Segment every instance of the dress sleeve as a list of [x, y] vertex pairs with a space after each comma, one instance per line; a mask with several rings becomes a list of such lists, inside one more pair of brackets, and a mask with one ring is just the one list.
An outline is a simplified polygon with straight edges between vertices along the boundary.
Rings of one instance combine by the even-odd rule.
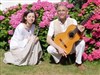
[[18, 26], [15, 30], [14, 34], [11, 39], [10, 45], [10, 49], [11, 49], [24, 48], [26, 45], [28, 41], [28, 38], [25, 38], [25, 35], [23, 35], [24, 31], [22, 27], [20, 26]]

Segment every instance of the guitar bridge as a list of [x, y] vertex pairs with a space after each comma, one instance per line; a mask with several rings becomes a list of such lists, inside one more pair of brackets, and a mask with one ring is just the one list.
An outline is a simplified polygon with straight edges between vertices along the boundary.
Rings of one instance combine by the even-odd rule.
[[60, 41], [63, 45], [66, 49], [67, 47], [62, 40], [61, 38]]

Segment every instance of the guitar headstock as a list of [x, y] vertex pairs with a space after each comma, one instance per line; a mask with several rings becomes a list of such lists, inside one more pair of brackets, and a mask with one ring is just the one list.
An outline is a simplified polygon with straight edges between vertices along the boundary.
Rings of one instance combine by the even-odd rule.
[[100, 14], [100, 6], [99, 6], [95, 8], [95, 10], [90, 13], [87, 18], [83, 20], [80, 24], [83, 25], [95, 14]]

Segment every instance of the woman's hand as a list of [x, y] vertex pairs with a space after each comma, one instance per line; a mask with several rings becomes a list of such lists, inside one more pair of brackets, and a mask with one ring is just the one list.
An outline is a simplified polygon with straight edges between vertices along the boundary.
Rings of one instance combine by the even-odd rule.
[[34, 43], [38, 43], [36, 42], [40, 39], [36, 36], [33, 36], [34, 42]]
[[30, 35], [28, 38], [29, 40], [33, 39], [34, 41], [35, 44], [39, 39], [38, 37], [34, 35]]

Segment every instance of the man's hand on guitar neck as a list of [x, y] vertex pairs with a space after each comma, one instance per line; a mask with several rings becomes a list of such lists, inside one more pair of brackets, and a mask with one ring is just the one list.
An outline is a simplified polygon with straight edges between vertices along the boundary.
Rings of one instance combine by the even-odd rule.
[[85, 27], [81, 25], [77, 25], [78, 28], [80, 32], [84, 32], [85, 28]]

